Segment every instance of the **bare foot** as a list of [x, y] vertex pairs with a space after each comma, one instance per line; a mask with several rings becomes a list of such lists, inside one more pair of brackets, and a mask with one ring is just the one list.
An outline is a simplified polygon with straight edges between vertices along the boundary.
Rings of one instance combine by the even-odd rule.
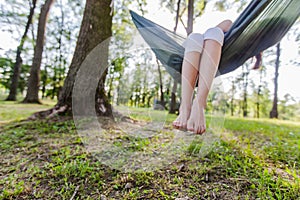
[[205, 111], [205, 106], [203, 106], [195, 99], [193, 102], [191, 113], [189, 119], [187, 123], [187, 130], [190, 131], [191, 131], [197, 134], [203, 134], [206, 130], [206, 123], [204, 111]]
[[179, 110], [180, 112], [179, 111], [179, 116], [177, 117], [175, 121], [173, 121], [173, 126], [178, 129], [183, 129], [184, 131], [187, 127], [187, 122], [189, 118], [191, 110], [191, 107], [189, 106], [183, 105], [185, 106], [181, 105]]

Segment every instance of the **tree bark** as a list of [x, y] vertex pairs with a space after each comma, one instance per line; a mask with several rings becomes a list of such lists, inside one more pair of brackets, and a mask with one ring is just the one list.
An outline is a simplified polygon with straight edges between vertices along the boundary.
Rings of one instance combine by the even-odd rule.
[[186, 30], [188, 35], [192, 33], [193, 32], [193, 28], [194, 12], [194, 0], [189, 0], [188, 3], [188, 21], [187, 30]]
[[256, 117], [259, 118], [260, 118], [260, 99], [261, 95], [262, 81], [262, 68], [260, 71], [260, 83], [258, 87], [257, 94], [256, 110]]
[[[176, 103], [176, 96], [177, 88], [178, 84], [177, 84], [176, 80], [173, 80], [173, 84], [171, 96], [171, 99], [169, 111], [170, 114], [175, 114], [178, 109]], [[175, 22], [174, 33], [176, 33], [178, 25], [179, 20], [180, 8], [181, 0], [178, 0], [177, 5], [176, 15]]]
[[160, 104], [164, 109], [165, 107], [164, 95], [163, 86], [162, 75], [160, 65], [158, 60], [157, 58], [158, 71], [159, 75], [160, 91]]
[[20, 74], [22, 63], [22, 59], [21, 55], [25, 41], [26, 40], [28, 31], [29, 31], [30, 25], [32, 23], [32, 19], [34, 14], [34, 11], [36, 7], [36, 0], [32, 0], [32, 5], [30, 9], [30, 13], [29, 13], [27, 22], [25, 28], [25, 30], [22, 37], [19, 45], [17, 49], [16, 57], [16, 61], [14, 65], [13, 76], [12, 74], [11, 80], [10, 91], [9, 95], [6, 100], [9, 101], [16, 101], [17, 97], [17, 92]]
[[278, 118], [278, 87], [279, 68], [280, 64], [280, 53], [281, 55], [280, 48], [280, 43], [278, 43], [276, 47], [277, 47], [277, 56], [275, 66], [275, 70], [274, 87], [274, 93], [273, 106], [271, 111], [270, 112], [270, 118]]
[[177, 110], [178, 112], [178, 107], [176, 101], [176, 95], [177, 87], [178, 85], [176, 81], [174, 79], [173, 84], [171, 96], [171, 99], [169, 113], [171, 114], [175, 114], [176, 112]]
[[247, 91], [248, 87], [248, 76], [249, 74], [248, 67], [246, 64], [246, 70], [243, 74], [243, 88], [244, 86], [243, 91], [243, 117], [247, 117], [248, 115], [248, 95]]
[[179, 21], [180, 9], [181, 0], [178, 0], [177, 5], [176, 13], [175, 24], [174, 31], [176, 34], [177, 30]]
[[96, 104], [95, 105], [96, 114], [99, 116], [113, 117], [113, 114], [111, 104], [109, 103], [109, 99], [107, 98], [106, 93], [104, 87], [105, 89], [105, 81], [107, 73], [107, 71], [106, 70], [100, 79], [98, 84], [97, 91], [95, 99]]
[[230, 104], [231, 116], [234, 116], [234, 102], [235, 88], [235, 82], [236, 81], [232, 80], [232, 87]]
[[34, 51], [33, 63], [32, 64], [30, 71], [30, 76], [28, 82], [28, 87], [26, 96], [24, 100], [23, 99], [23, 103], [40, 103], [38, 95], [39, 91], [40, 74], [40, 70], [42, 59], [43, 50], [45, 37], [45, 32], [49, 11], [54, 1], [55, 0], [46, 0], [45, 4], [42, 6], [39, 18], [38, 27], [37, 39], [36, 44]]
[[[109, 103], [104, 89], [104, 85], [107, 72], [108, 53], [109, 43], [107, 40], [112, 34], [111, 0], [87, 0], [79, 34], [75, 50], [71, 64], [61, 92], [59, 96], [58, 102], [55, 107], [47, 111], [41, 112], [36, 114], [36, 117], [42, 118], [52, 116], [56, 114], [72, 115], [72, 104], [73, 100], [77, 102], [83, 101], [90, 109], [87, 109], [86, 113], [83, 113], [85, 108], [82, 108], [80, 115], [89, 115], [91, 110], [96, 112], [97, 115], [112, 117], [112, 109]], [[91, 90], [85, 91], [80, 91], [85, 94], [78, 97], [73, 97], [73, 91], [75, 84], [75, 79], [78, 84], [86, 83], [89, 84], [95, 82], [96, 92]], [[96, 65], [97, 70], [98, 70], [96, 75], [92, 74], [89, 70], [91, 70], [90, 65]], [[97, 61], [92, 63], [86, 63], [87, 58], [91, 58], [89, 56], [96, 57]], [[86, 75], [80, 80], [76, 80], [76, 75], [82, 75], [82, 71]], [[90, 106], [92, 103], [94, 106]], [[99, 55], [99, 50], [101, 51]], [[92, 97], [91, 95], [96, 95]]]
[[48, 73], [47, 70], [47, 65], [45, 65], [44, 71], [44, 75], [43, 73], [41, 80], [42, 84], [42, 99], [43, 99], [47, 96], [46, 93], [47, 79], [48, 79], [47, 74]]

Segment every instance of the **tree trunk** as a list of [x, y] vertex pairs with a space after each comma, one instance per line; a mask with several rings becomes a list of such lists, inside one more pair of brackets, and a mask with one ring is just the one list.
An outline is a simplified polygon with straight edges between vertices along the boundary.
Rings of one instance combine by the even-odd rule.
[[158, 71], [159, 75], [160, 91], [160, 104], [164, 109], [165, 107], [164, 95], [163, 86], [162, 75], [160, 65], [158, 60], [157, 58]]
[[[71, 115], [73, 111], [72, 108], [72, 104], [80, 103], [86, 105], [86, 110], [84, 106], [81, 108], [76, 110], [76, 114], [85, 115], [90, 115], [91, 113], [96, 111], [96, 115], [108, 116], [112, 117], [112, 110], [105, 93], [104, 86], [107, 70], [108, 55], [109, 41], [107, 40], [112, 34], [111, 0], [87, 0], [80, 30], [75, 50], [71, 64], [56, 106], [52, 109], [36, 114], [39, 117], [53, 116], [55, 114], [60, 114]], [[81, 87], [77, 88], [79, 84]], [[73, 97], [73, 92], [75, 93]]]
[[248, 74], [249, 76], [248, 66], [245, 73], [244, 71], [244, 82], [243, 86], [244, 84], [243, 100], [243, 117], [247, 117], [248, 115], [248, 95], [247, 91], [248, 87]]
[[258, 87], [257, 94], [256, 110], [256, 117], [259, 118], [260, 118], [260, 99], [261, 95], [262, 81], [262, 72], [263, 72], [261, 68], [260, 70], [260, 83]]
[[52, 4], [53, 4], [54, 0], [46, 0], [45, 4], [42, 6], [39, 18], [38, 27], [37, 39], [36, 44], [34, 51], [33, 63], [32, 64], [30, 71], [30, 76], [28, 82], [28, 87], [26, 96], [24, 100], [23, 99], [23, 103], [40, 103], [38, 95], [39, 91], [40, 74], [40, 70], [42, 58], [44, 44], [45, 36], [45, 31], [47, 22], [48, 14]]
[[113, 88], [114, 76], [112, 71], [111, 75], [112, 75], [108, 81], [108, 89], [107, 96], [108, 100], [112, 102], [113, 101], [112, 96], [113, 98], [112, 92], [113, 94]]
[[231, 96], [230, 104], [231, 116], [234, 116], [234, 102], [235, 88], [235, 82], [233, 79], [232, 83], [232, 87]]
[[275, 70], [274, 87], [274, 93], [273, 106], [271, 111], [270, 112], [270, 118], [278, 118], [278, 106], [277, 108], [278, 102], [278, 79], [279, 73], [280, 57], [280, 53], [281, 55], [280, 48], [280, 43], [278, 43], [276, 47], [277, 47], [277, 56], [275, 66]]
[[13, 74], [11, 78], [10, 92], [9, 95], [6, 100], [9, 101], [16, 101], [18, 85], [21, 67], [22, 65], [21, 51], [22, 53], [23, 48], [27, 35], [29, 29], [32, 22], [33, 14], [34, 16], [34, 11], [36, 7], [36, 0], [33, 0], [32, 3], [32, 7], [31, 5], [29, 16], [28, 14], [28, 19], [26, 24], [24, 33], [22, 37], [19, 45], [17, 49], [16, 60], [14, 67]]
[[169, 112], [171, 114], [176, 114], [176, 113], [178, 110], [178, 108], [176, 100], [176, 96], [177, 88], [178, 84], [177, 84], [176, 80], [174, 80], [172, 90], [171, 96], [171, 100]]
[[47, 78], [48, 80], [47, 73], [48, 73], [47, 70], [47, 65], [45, 65], [43, 77], [42, 75], [42, 99], [44, 99], [47, 95], [46, 96], [46, 92]]
[[177, 31], [179, 21], [180, 9], [181, 0], [178, 0], [177, 4], [176, 15], [175, 22], [174, 33], [178, 32]]
[[[96, 113], [98, 116], [102, 116], [113, 117], [112, 108], [110, 102], [109, 104], [109, 99], [107, 98], [106, 93], [104, 87], [105, 89], [105, 81], [107, 73], [107, 70], [106, 70], [100, 79], [98, 84], [97, 91], [95, 99], [95, 105]], [[108, 54], [107, 57], [108, 59]]]
[[63, 59], [63, 52], [62, 48], [63, 44], [63, 38], [65, 26], [65, 16], [63, 8], [62, 2], [60, 2], [59, 7], [60, 7], [61, 17], [59, 25], [60, 30], [58, 32], [59, 34], [57, 38], [56, 38], [58, 45], [57, 49], [58, 51], [58, 55], [56, 56], [56, 60], [58, 60], [58, 65], [55, 67], [54, 72], [53, 81], [53, 85], [51, 97], [53, 100], [56, 96], [58, 99], [61, 86], [60, 84], [63, 79], [65, 70], [65, 62]]
[[[175, 79], [173, 82], [172, 92], [171, 95], [171, 99], [169, 111], [170, 114], [175, 114], [178, 109], [176, 103], [176, 97], [177, 87], [178, 85]], [[180, 8], [181, 0], [178, 0], [177, 4], [176, 17], [175, 22], [174, 33], [176, 33], [178, 25], [179, 20]]]
[[193, 28], [194, 12], [194, 0], [189, 0], [188, 3], [188, 20], [187, 33], [188, 35], [193, 32]]

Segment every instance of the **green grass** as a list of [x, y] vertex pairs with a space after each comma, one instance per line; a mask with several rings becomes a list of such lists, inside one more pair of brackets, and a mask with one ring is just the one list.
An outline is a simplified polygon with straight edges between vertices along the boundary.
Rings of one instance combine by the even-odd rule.
[[[17, 121], [30, 116], [34, 111], [44, 108], [37, 105], [22, 105], [0, 101], [1, 115], [12, 110], [16, 112], [0, 128], [0, 199], [72, 199], [100, 199], [104, 196], [108, 199], [173, 199], [187, 197], [193, 199], [300, 199], [299, 162], [300, 142], [300, 124], [294, 122], [264, 119], [245, 119], [226, 117], [219, 133], [220, 138], [213, 143], [213, 150], [201, 157], [198, 153], [205, 144], [202, 139], [192, 141], [187, 147], [185, 153], [170, 164], [153, 171], [142, 171], [126, 172], [111, 168], [103, 164], [85, 148], [83, 141], [77, 133], [74, 122], [63, 118], [59, 121], [49, 120], [25, 121]], [[111, 136], [115, 136], [113, 143], [116, 147], [125, 148], [130, 152], [144, 153], [163, 144], [166, 138], [174, 137], [171, 121], [175, 119], [176, 115], [167, 115], [163, 112], [134, 108], [129, 111], [131, 116], [138, 120], [142, 119], [148, 122], [165, 122], [164, 127], [157, 131], [157, 135], [150, 138], [133, 137], [111, 126], [106, 132]], [[208, 123], [217, 119], [213, 117], [208, 117]]]
[[55, 102], [49, 100], [47, 101], [42, 101], [43, 104], [39, 105], [40, 104], [24, 104], [17, 102], [13, 102], [0, 100], [0, 126], [3, 124], [14, 121], [18, 120], [22, 120], [27, 118], [34, 113], [40, 111], [45, 110], [52, 107], [55, 103]]
[[264, 119], [260, 120], [254, 119], [249, 119], [227, 118], [224, 126], [226, 130], [230, 130], [242, 143], [248, 145], [257, 152], [272, 160], [274, 164], [282, 165], [286, 165], [289, 167], [295, 167], [300, 168], [300, 123], [290, 122], [278, 120], [274, 120]]

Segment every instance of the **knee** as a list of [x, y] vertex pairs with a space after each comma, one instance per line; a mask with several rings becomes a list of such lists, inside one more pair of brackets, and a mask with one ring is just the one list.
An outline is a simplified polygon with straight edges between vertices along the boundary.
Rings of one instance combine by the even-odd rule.
[[231, 27], [232, 25], [232, 21], [230, 20], [225, 20], [223, 21], [216, 26], [220, 28], [223, 30], [223, 32], [227, 32]]
[[222, 46], [224, 41], [224, 34], [223, 30], [220, 27], [216, 26], [218, 27], [211, 28], [207, 30], [204, 34], [204, 40], [213, 40], [217, 42]]
[[203, 49], [203, 44], [204, 38], [203, 40], [203, 35], [199, 33], [191, 33], [188, 37], [183, 44], [183, 45], [185, 48], [185, 53], [192, 52], [197, 52], [201, 53]]

